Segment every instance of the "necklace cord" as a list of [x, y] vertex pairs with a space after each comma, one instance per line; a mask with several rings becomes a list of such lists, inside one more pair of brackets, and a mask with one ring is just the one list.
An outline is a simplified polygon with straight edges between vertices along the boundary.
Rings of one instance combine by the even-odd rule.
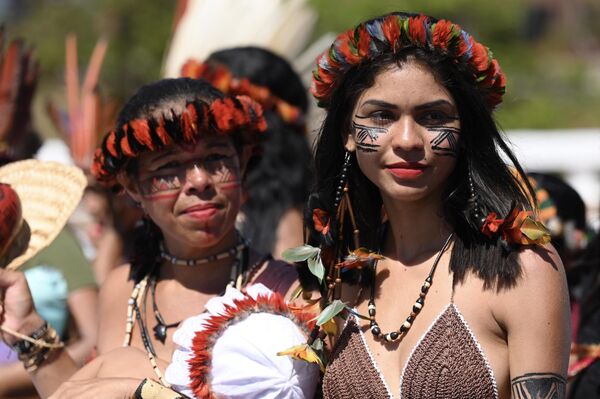
[[[383, 334], [376, 320], [376, 306], [375, 301], [376, 275], [377, 260], [370, 261], [373, 275], [371, 285], [370, 299], [368, 303], [368, 318], [370, 321], [370, 330], [375, 338], [382, 338], [387, 342], [392, 342], [397, 340], [408, 332], [417, 316], [420, 312], [424, 305], [425, 299], [430, 288], [433, 282], [433, 276], [440, 260], [450, 244], [454, 234], [452, 232], [446, 240], [436, 257], [430, 271], [421, 288], [419, 296], [413, 305], [412, 310], [410, 314], [398, 330]], [[364, 315], [359, 318], [365, 318]]]

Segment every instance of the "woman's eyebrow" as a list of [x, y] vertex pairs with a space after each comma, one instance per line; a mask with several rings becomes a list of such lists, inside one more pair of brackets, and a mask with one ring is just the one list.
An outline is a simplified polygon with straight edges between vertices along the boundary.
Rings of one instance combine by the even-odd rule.
[[229, 143], [223, 142], [208, 142], [205, 148], [209, 149], [216, 148], [230, 148], [230, 147]]
[[455, 109], [455, 106], [450, 102], [446, 100], [442, 99], [438, 100], [437, 100], [419, 105], [415, 107], [416, 110], [420, 110], [438, 106], [442, 105]]
[[176, 151], [172, 149], [170, 149], [156, 155], [156, 156], [149, 159], [149, 162], [152, 163], [159, 161], [163, 159], [171, 156], [175, 154]]
[[371, 100], [366, 100], [361, 106], [361, 108], [365, 106], [366, 105], [373, 105], [384, 108], [388, 109], [392, 109], [394, 110], [398, 109], [397, 105], [381, 100], [375, 99], [369, 99]]

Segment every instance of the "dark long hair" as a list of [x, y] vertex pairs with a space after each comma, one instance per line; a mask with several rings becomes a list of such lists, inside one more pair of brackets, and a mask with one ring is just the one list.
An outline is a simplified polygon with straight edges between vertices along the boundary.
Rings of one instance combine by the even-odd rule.
[[[276, 231], [280, 220], [284, 213], [291, 208], [302, 208], [307, 198], [312, 181], [312, 155], [306, 138], [305, 126], [293, 125], [285, 122], [279, 114], [273, 110], [265, 110], [265, 117], [267, 121], [267, 132], [262, 135], [260, 156], [253, 158], [248, 166], [244, 185], [248, 198], [241, 209], [245, 217], [240, 229], [245, 238], [249, 239], [254, 249], [264, 253], [270, 253], [273, 249], [276, 239]], [[299, 77], [287, 61], [267, 50], [255, 47], [239, 47], [215, 52], [208, 57], [207, 62], [213, 62], [226, 66], [235, 78], [247, 78], [251, 83], [268, 88], [276, 96], [306, 113], [309, 106], [306, 91]]]
[[[118, 117], [117, 126], [121, 126], [131, 120], [141, 118], [141, 119], [156, 120], [161, 116], [169, 117], [176, 116], [174, 105], [189, 102], [196, 100], [210, 104], [216, 99], [223, 98], [223, 94], [205, 81], [185, 78], [166, 79], [141, 87], [136, 93], [123, 107]], [[133, 247], [131, 261], [130, 277], [137, 283], [149, 273], [157, 271], [161, 261], [160, 254], [160, 244], [163, 238], [161, 229], [146, 215], [135, 229], [133, 235]], [[137, 180], [138, 170], [137, 158], [133, 158], [127, 164], [125, 169], [129, 179]], [[167, 129], [181, 129], [180, 123], [168, 123]], [[234, 134], [233, 138], [236, 148], [241, 148], [241, 139]], [[184, 132], [170, 132], [174, 136], [182, 136]]]
[[[475, 272], [485, 283], [487, 287], [495, 286], [500, 288], [514, 284], [520, 273], [517, 249], [504, 247], [499, 241], [487, 239], [479, 230], [476, 222], [465, 216], [469, 196], [468, 175], [471, 174], [481, 210], [485, 216], [492, 211], [504, 217], [514, 203], [528, 209], [532, 207], [527, 195], [534, 195], [528, 182], [517, 175], [524, 176], [524, 172], [506, 143], [493, 118], [492, 113], [471, 77], [472, 72], [442, 53], [412, 46], [394, 52], [384, 52], [378, 57], [353, 67], [343, 75], [333, 92], [331, 101], [316, 144], [315, 166], [316, 170], [316, 189], [309, 200], [309, 210], [318, 205], [333, 214], [331, 207], [338, 184], [345, 154], [344, 143], [351, 124], [352, 112], [360, 95], [374, 84], [376, 76], [391, 66], [403, 67], [411, 58], [427, 65], [440, 83], [449, 91], [455, 101], [460, 115], [462, 151], [458, 158], [455, 169], [448, 180], [443, 200], [443, 216], [455, 233], [455, 242], [451, 258], [451, 268], [454, 274], [455, 283], [463, 280], [469, 271]], [[348, 174], [349, 193], [360, 233], [360, 245], [374, 250], [379, 248], [382, 200], [378, 189], [358, 168], [355, 156], [351, 153], [351, 162]], [[353, 248], [352, 232], [346, 229], [344, 237], [334, 243], [335, 250]], [[350, 282], [362, 281], [367, 284], [367, 273], [351, 273], [345, 273]], [[514, 173], [500, 156], [500, 151], [513, 163]], [[310, 242], [319, 244], [319, 235], [313, 232]], [[312, 226], [311, 215], [307, 215], [306, 224]]]

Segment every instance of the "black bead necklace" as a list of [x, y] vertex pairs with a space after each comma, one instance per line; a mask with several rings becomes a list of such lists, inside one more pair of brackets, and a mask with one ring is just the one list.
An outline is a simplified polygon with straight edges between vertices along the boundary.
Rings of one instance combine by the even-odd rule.
[[420, 290], [419, 297], [413, 306], [410, 314], [398, 330], [383, 334], [376, 320], [375, 290], [376, 282], [376, 271], [377, 261], [373, 261], [372, 268], [373, 276], [371, 286], [370, 298], [368, 304], [368, 311], [370, 323], [370, 330], [374, 337], [378, 339], [382, 337], [388, 342], [392, 342], [396, 341], [402, 336], [411, 328], [415, 318], [420, 312], [423, 306], [427, 294], [432, 284], [435, 271], [441, 257], [448, 247], [454, 234], [450, 234], [446, 240], [442, 248], [438, 253], [435, 259], [431, 269]]
[[[176, 265], [194, 266], [228, 258], [234, 256], [236, 256], [231, 268], [230, 279], [226, 287], [236, 287], [240, 285], [244, 267], [244, 264], [247, 260], [247, 243], [238, 234], [238, 244], [228, 250], [216, 255], [212, 255], [206, 258], [190, 260], [180, 259], [166, 253], [161, 245], [161, 257], [166, 260]], [[153, 329], [155, 338], [164, 344], [167, 336], [168, 329], [177, 327], [182, 321], [167, 324], [159, 310], [156, 299], [156, 279], [155, 277], [150, 280], [153, 311], [155, 317], [156, 323]]]

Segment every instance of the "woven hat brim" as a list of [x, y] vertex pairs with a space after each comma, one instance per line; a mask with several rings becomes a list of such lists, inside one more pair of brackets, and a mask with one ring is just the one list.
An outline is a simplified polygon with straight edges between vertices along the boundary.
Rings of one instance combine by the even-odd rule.
[[11, 261], [5, 268], [14, 270], [18, 268], [53, 241], [62, 229], [80, 201], [87, 182], [82, 170], [74, 166], [70, 166], [54, 162], [46, 162], [33, 159], [8, 164], [0, 168], [0, 182], [10, 184], [17, 193], [21, 202], [24, 219], [30, 227], [31, 237], [27, 248], [24, 253]]

